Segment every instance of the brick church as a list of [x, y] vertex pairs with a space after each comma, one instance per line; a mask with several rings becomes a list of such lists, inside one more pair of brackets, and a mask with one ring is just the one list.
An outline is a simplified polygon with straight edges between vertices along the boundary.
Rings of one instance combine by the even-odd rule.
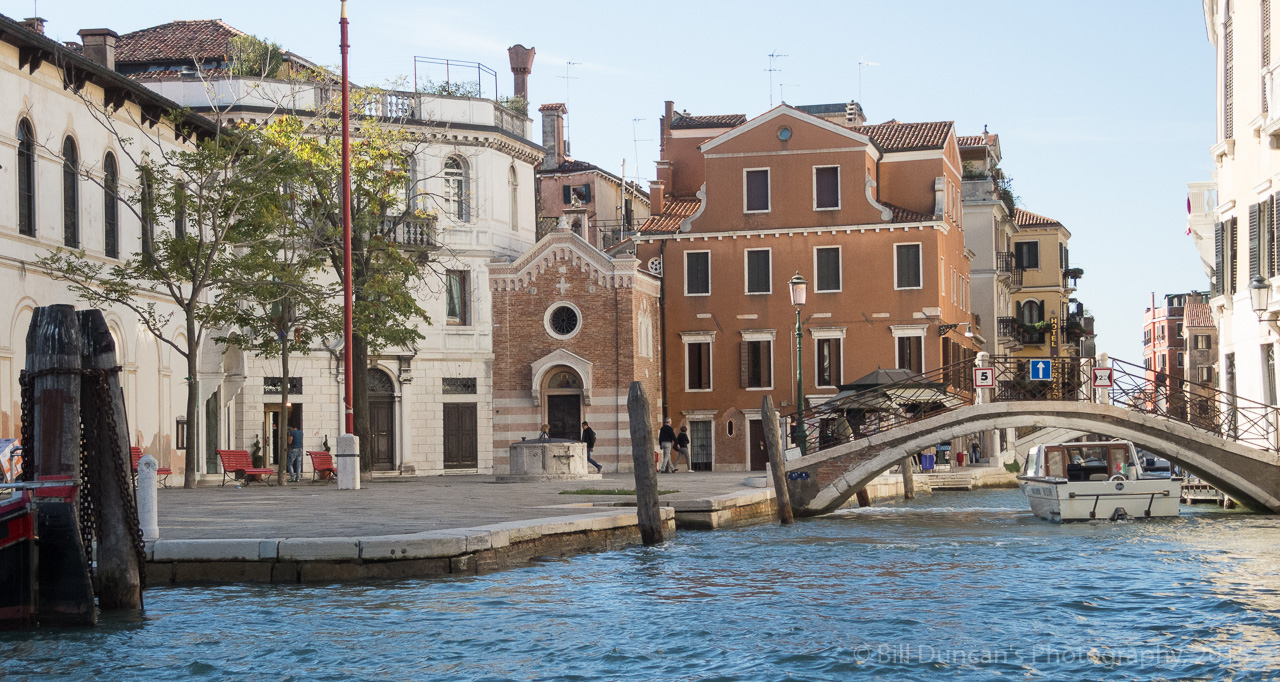
[[512, 261], [491, 263], [489, 273], [493, 310], [494, 467], [500, 471], [506, 467], [509, 443], [538, 436], [542, 424], [549, 424], [551, 437], [578, 439], [582, 420], [590, 423], [598, 438], [594, 458], [609, 471], [632, 470], [627, 397], [631, 381], [641, 381], [651, 404], [650, 422], [656, 432], [662, 408], [662, 346], [658, 327], [661, 286], [660, 278], [642, 269], [640, 261], [631, 256], [611, 257], [583, 238], [590, 233], [588, 210], [578, 205], [566, 209], [557, 226], [531, 249]]

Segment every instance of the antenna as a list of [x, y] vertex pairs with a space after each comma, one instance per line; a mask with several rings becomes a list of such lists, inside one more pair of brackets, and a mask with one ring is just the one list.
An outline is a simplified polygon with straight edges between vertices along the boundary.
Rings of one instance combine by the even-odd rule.
[[858, 101], [859, 105], [862, 105], [862, 70], [864, 66], [873, 66], [877, 67], [881, 65], [875, 62], [867, 61], [863, 56], [858, 63]]
[[[636, 131], [636, 123], [647, 120], [644, 118], [633, 118], [632, 124], [633, 126], [633, 143], [636, 162], [635, 167], [635, 174], [637, 185], [639, 181], [639, 177], [640, 159], [638, 153], [638, 142], [643, 141], [647, 142], [652, 141], [652, 138], [646, 139], [638, 139]], [[624, 186], [625, 184], [625, 175], [624, 177]]]
[[769, 62], [769, 68], [765, 70], [769, 73], [769, 88], [770, 108], [773, 107], [772, 93], [773, 83], [773, 72], [781, 72], [781, 68], [775, 68], [775, 60], [790, 56], [785, 54], [780, 54], [775, 51], [768, 54]]
[[799, 85], [793, 84], [778, 83], [779, 90], [779, 94], [780, 102], [785, 104], [784, 88], [789, 87], [795, 88], [800, 86]]
[[[565, 80], [566, 93], [564, 102], [567, 108], [569, 100], [569, 86], [571, 80], [578, 79], [569, 75], [571, 66], [581, 65], [581, 62], [566, 61], [565, 64], [566, 65], [565, 76], [557, 76]], [[566, 117], [564, 127], [566, 144], [569, 139], [569, 121]]]

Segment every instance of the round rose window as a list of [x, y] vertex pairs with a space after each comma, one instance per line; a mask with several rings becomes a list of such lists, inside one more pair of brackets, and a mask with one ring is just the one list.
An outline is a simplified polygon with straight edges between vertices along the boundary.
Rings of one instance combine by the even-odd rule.
[[579, 317], [577, 312], [571, 307], [562, 305], [556, 308], [551, 312], [549, 320], [549, 326], [554, 333], [560, 336], [568, 336], [572, 334], [577, 330], [579, 323]]

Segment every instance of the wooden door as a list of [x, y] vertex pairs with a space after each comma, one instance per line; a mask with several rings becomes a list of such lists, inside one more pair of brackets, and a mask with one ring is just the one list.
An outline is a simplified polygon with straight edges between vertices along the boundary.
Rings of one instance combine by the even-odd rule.
[[547, 395], [547, 405], [548, 423], [550, 427], [549, 435], [554, 438], [577, 440], [581, 437], [581, 397], [575, 393], [571, 395]]
[[369, 400], [370, 429], [372, 438], [371, 449], [372, 468], [377, 471], [387, 471], [394, 470], [395, 460], [394, 398], [390, 396], [378, 396], [370, 395]]
[[477, 407], [476, 403], [444, 403], [444, 455], [443, 464], [445, 469], [478, 469]]
[[749, 420], [749, 463], [751, 471], [764, 471], [768, 462], [768, 454], [765, 445], [765, 438], [762, 420]]

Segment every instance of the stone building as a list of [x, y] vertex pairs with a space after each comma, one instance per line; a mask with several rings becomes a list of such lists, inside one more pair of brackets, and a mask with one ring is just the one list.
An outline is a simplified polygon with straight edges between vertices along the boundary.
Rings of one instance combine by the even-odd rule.
[[690, 428], [694, 469], [763, 470], [762, 396], [770, 394], [782, 413], [794, 412], [797, 402], [796, 311], [791, 304], [788, 281], [797, 273], [808, 281], [808, 301], [801, 311], [803, 339], [799, 370], [807, 406], [830, 399], [847, 382], [879, 368], [899, 367], [925, 373], [972, 360], [976, 345], [964, 332], [973, 321], [970, 300], [970, 258], [961, 229], [961, 164], [952, 122], [863, 124], [860, 107], [851, 117], [845, 105], [817, 107], [817, 115], [784, 104], [748, 121], [742, 115], [700, 116], [678, 113], [668, 101], [661, 125], [661, 157], [651, 191], [654, 213], [636, 238], [635, 253], [649, 271], [663, 274], [664, 413]]
[[1002, 183], [1005, 175], [998, 165], [1002, 158], [999, 136], [985, 131], [982, 135], [957, 137], [963, 165], [962, 197], [966, 246], [973, 254], [971, 269], [975, 331], [982, 349], [994, 355], [1009, 355], [1021, 349], [1023, 336], [1018, 330], [1014, 295], [1021, 289], [1023, 270], [1014, 266], [1013, 242], [1019, 228], [1013, 217], [1013, 198], [1005, 192]]
[[660, 305], [660, 280], [640, 267], [640, 262], [631, 256], [611, 257], [582, 238], [590, 223], [585, 206], [568, 209], [558, 228], [540, 240], [531, 250], [508, 263], [492, 263], [489, 268], [494, 317], [494, 436], [495, 470], [504, 470], [507, 447], [513, 442], [538, 436], [541, 424], [550, 424], [552, 437], [578, 439], [582, 420], [590, 422], [598, 437], [595, 459], [612, 472], [632, 469], [627, 398], [632, 381], [643, 383], [653, 412], [649, 422], [656, 429], [661, 412], [662, 346], [657, 323]]

